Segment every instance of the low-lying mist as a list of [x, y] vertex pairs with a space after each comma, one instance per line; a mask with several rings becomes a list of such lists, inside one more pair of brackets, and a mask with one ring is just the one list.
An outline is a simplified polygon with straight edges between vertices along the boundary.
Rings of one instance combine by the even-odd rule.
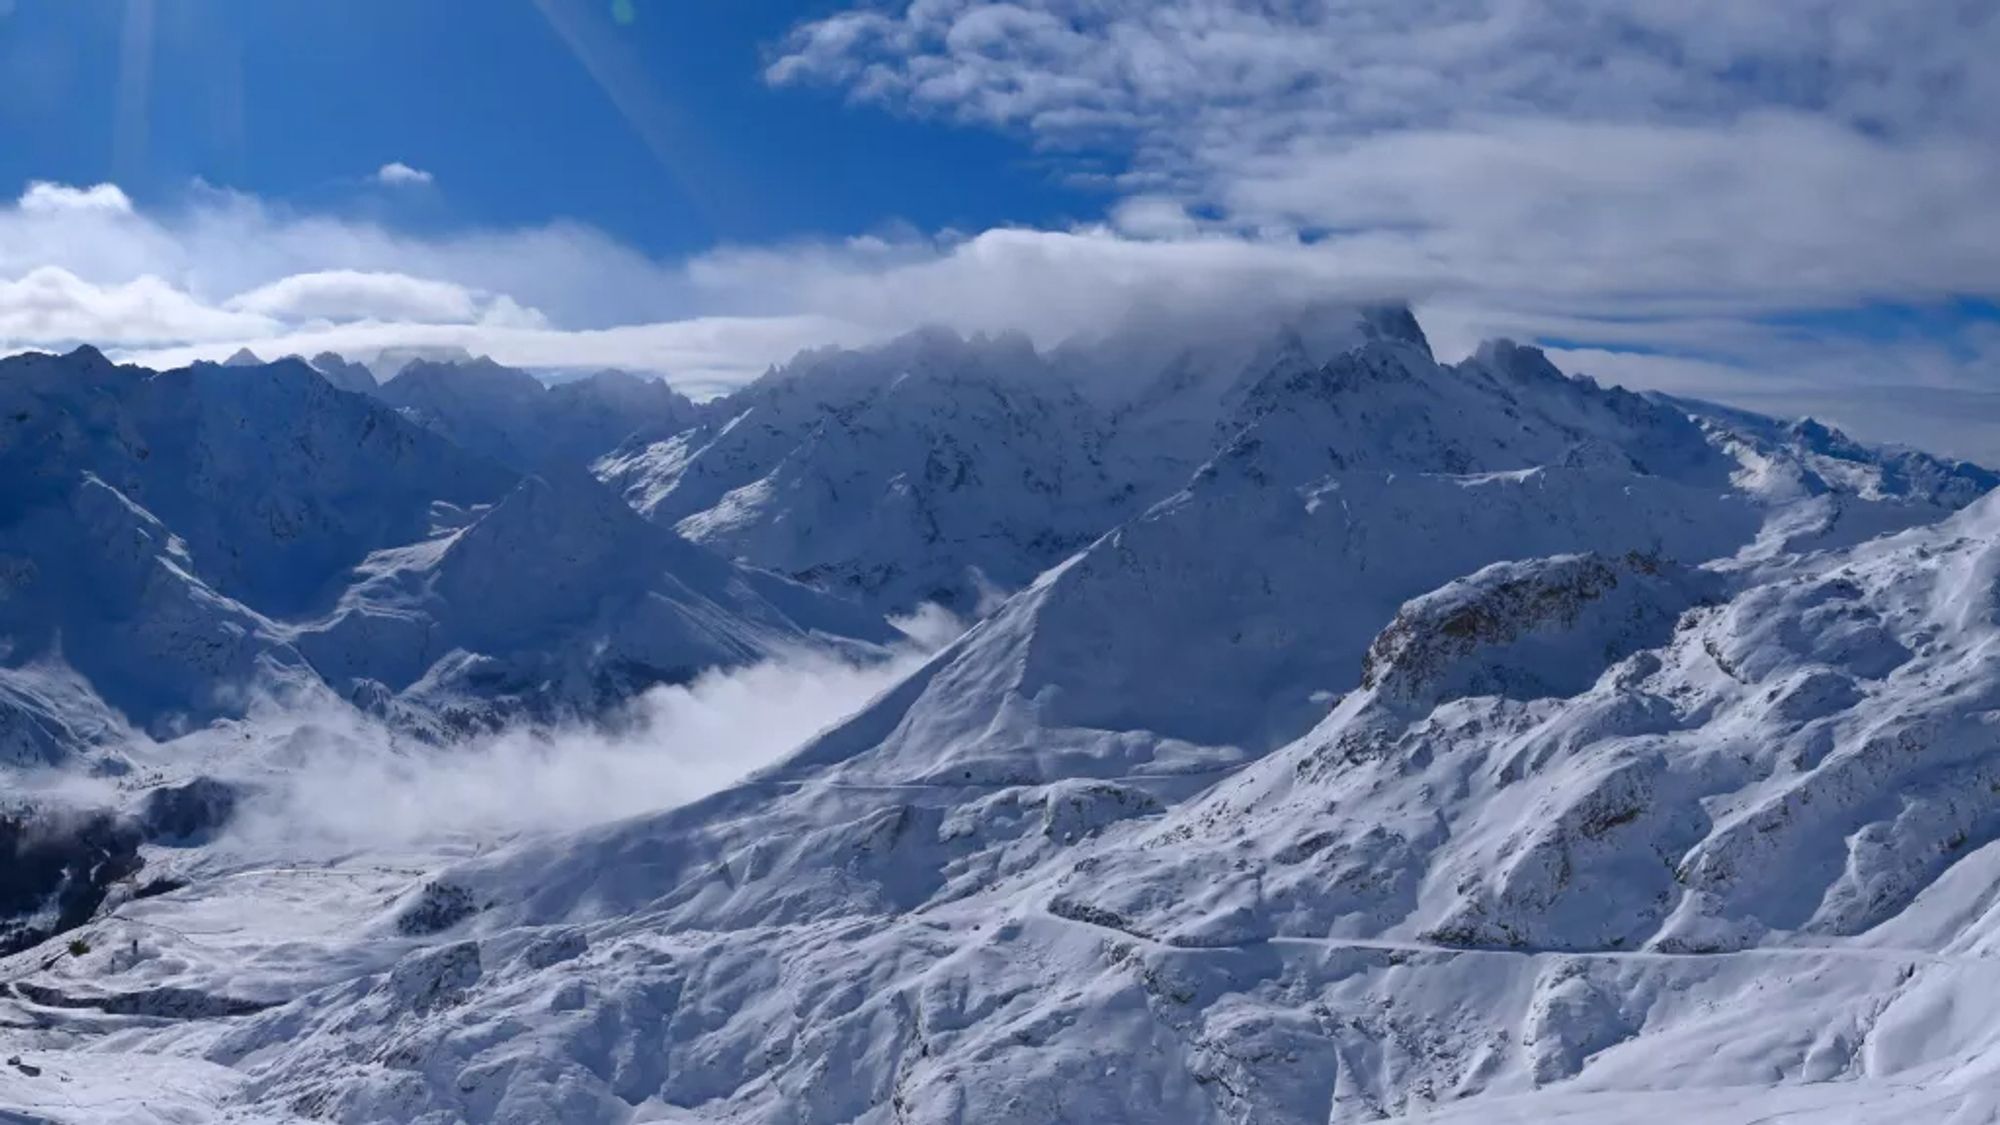
[[859, 666], [820, 654], [802, 653], [734, 670], [709, 672], [685, 685], [659, 687], [643, 694], [607, 723], [554, 728], [518, 727], [442, 746], [420, 744], [344, 707], [266, 709], [242, 730], [263, 748], [241, 773], [218, 762], [217, 776], [242, 780], [250, 790], [224, 837], [252, 847], [279, 844], [290, 854], [408, 845], [443, 838], [495, 840], [526, 833], [571, 829], [671, 807], [703, 797], [776, 760], [853, 712], [923, 662], [924, 653], [913, 648], [882, 662]]

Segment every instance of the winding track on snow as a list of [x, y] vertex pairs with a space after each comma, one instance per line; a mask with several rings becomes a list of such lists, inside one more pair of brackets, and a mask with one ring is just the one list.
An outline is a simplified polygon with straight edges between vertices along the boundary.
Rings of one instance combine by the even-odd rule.
[[2000, 969], [2000, 956], [1952, 956], [1912, 948], [1820, 945], [1769, 946], [1707, 952], [1684, 952], [1641, 950], [1570, 950], [1551, 948], [1500, 948], [1453, 946], [1397, 939], [1327, 938], [1277, 936], [1249, 941], [1208, 945], [1179, 945], [1129, 930], [1059, 914], [1041, 906], [1032, 916], [1116, 936], [1121, 940], [1140, 943], [1161, 951], [1182, 954], [1226, 953], [1271, 946], [1452, 956], [1541, 957], [1618, 962], [1691, 962], [1729, 958], [1835, 958]]

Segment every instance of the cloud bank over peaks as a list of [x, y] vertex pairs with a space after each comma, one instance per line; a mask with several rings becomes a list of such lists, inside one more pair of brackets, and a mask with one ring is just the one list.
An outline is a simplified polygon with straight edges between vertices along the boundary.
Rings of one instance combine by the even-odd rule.
[[[1867, 130], [1829, 114], [1766, 106], [1715, 119], [1589, 119], [1537, 111], [1356, 134], [1280, 114], [1224, 120], [1197, 106], [1181, 117], [1150, 110], [1129, 122], [1130, 162], [1098, 222], [720, 246], [686, 259], [658, 259], [588, 225], [560, 219], [522, 227], [410, 230], [370, 217], [300, 209], [202, 185], [169, 202], [136, 202], [115, 185], [32, 184], [0, 212], [0, 352], [98, 344], [117, 358], [165, 368], [248, 349], [264, 357], [332, 351], [364, 360], [391, 349], [458, 349], [528, 368], [616, 368], [660, 374], [697, 398], [727, 392], [811, 346], [865, 344], [933, 323], [966, 333], [1026, 331], [1041, 347], [1126, 324], [1137, 309], [1177, 328], [1318, 302], [1414, 302], [1440, 357], [1455, 359], [1493, 335], [1545, 343], [1568, 365], [1616, 381], [1720, 398], [1783, 413], [1817, 413], [1867, 436], [1929, 445], [1943, 452], [2000, 459], [2000, 443], [1965, 421], [2000, 416], [1990, 377], [2000, 356], [1991, 318], [1945, 319], [1918, 334], [1853, 330], [1840, 318], [1859, 309], [1922, 309], [2000, 290], [2000, 149], [1968, 145], [1940, 129]], [[857, 96], [913, 108], [921, 96], [865, 69], [852, 76]], [[1867, 398], [1884, 381], [1923, 389], [1885, 412]], [[840, 73], [825, 57], [779, 72], [791, 79]], [[1040, 113], [1007, 121], [1067, 137]], [[1071, 111], [1092, 103], [1072, 89]]]
[[[2000, 68], [2000, 5], [1834, 0], [1580, 4], [1565, 0], [1383, 0], [1275, 5], [1247, 0], [896, 0], [850, 7], [800, 24], [766, 70], [771, 83], [843, 89], [856, 104], [1012, 133], [1116, 195], [1110, 214], [1126, 237], [1177, 242], [1209, 234], [1284, 253], [1307, 277], [1380, 284], [1428, 303], [1426, 323], [1448, 353], [1493, 333], [1545, 340], [1579, 357], [1609, 358], [1598, 373], [1683, 389], [1787, 395], [1780, 408], [1853, 407], [1850, 396], [1891, 370], [1929, 390], [1989, 395], [1998, 353], [1983, 326], [2000, 314]], [[1960, 310], [1918, 335], [1882, 332], [1881, 323], [1936, 309]]]
[[1407, 297], [1406, 279], [1346, 272], [1291, 238], [1262, 241], [1221, 231], [1191, 231], [1179, 238], [1144, 237], [1108, 223], [1062, 229], [1000, 228], [973, 234], [908, 232], [763, 246], [722, 247], [682, 261], [653, 259], [588, 226], [562, 221], [531, 227], [412, 233], [366, 219], [295, 211], [238, 193], [203, 188], [171, 207], [135, 207], [116, 186], [74, 187], [38, 184], [0, 217], [0, 349], [63, 348], [90, 342], [154, 367], [224, 357], [243, 347], [265, 356], [335, 351], [362, 357], [391, 347], [459, 347], [519, 366], [633, 369], [660, 373], [697, 395], [737, 386], [810, 346], [867, 343], [933, 323], [970, 333], [1024, 330], [1045, 346], [1116, 321], [1136, 306], [1224, 313], [1232, 307], [1325, 297], [1375, 300]]

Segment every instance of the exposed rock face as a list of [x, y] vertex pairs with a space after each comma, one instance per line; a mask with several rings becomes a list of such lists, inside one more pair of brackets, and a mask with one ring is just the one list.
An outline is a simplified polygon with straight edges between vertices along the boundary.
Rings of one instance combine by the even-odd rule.
[[144, 835], [138, 825], [120, 815], [102, 810], [81, 811], [62, 808], [39, 808], [0, 813], [0, 856], [9, 857], [0, 867], [0, 956], [28, 948], [89, 921], [113, 885], [136, 874], [143, 865], [138, 852]]
[[471, 891], [462, 886], [443, 881], [434, 881], [425, 884], [416, 895], [396, 916], [395, 929], [401, 934], [412, 937], [428, 936], [450, 929], [477, 913], [478, 905]]
[[230, 782], [208, 777], [198, 777], [183, 784], [161, 787], [148, 791], [141, 803], [138, 816], [140, 827], [149, 841], [188, 846], [204, 842], [228, 824], [236, 812], [240, 795], [238, 787]]
[[[1665, 641], [1683, 612], [1720, 596], [1725, 584], [1718, 576], [1693, 570], [1653, 555], [1630, 552], [1621, 556], [1562, 556], [1519, 563], [1498, 563], [1407, 604], [1368, 648], [1360, 686], [1407, 703], [1491, 694], [1525, 699], [1573, 694], [1589, 686], [1604, 666], [1631, 652]], [[1579, 638], [1587, 649], [1575, 651]]]

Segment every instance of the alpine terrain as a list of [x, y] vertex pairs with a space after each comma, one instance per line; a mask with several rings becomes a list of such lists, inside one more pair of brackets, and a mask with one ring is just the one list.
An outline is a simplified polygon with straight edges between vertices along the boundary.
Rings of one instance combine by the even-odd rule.
[[336, 355], [146, 371], [85, 350], [0, 359], [0, 832], [0, 1120], [30, 1122], [818, 1123], [1877, 1122], [2000, 1120], [2000, 802], [2000, 477], [1968, 463], [1862, 444], [1827, 426], [1602, 385], [1505, 340], [1443, 363], [1407, 309], [1317, 307], [1245, 322], [1121, 326], [1060, 345], [928, 329], [874, 347], [811, 349], [730, 395], [697, 405], [654, 380], [612, 372], [559, 383], [478, 358], [364, 365]]

